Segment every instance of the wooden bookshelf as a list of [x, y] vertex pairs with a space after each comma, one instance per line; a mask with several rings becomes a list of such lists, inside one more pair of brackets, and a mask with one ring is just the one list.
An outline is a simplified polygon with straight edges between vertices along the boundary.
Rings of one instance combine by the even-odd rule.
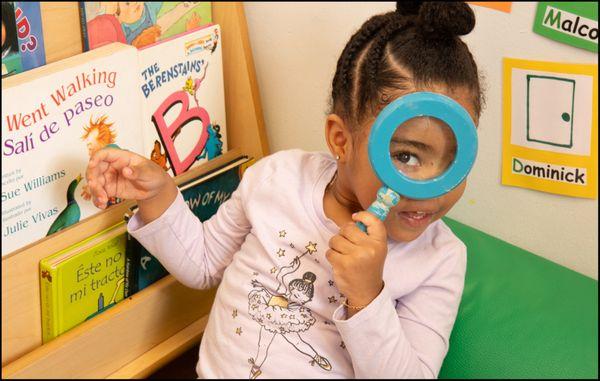
[[[90, 320], [82, 324], [44, 345], [41, 341], [41, 322], [38, 268], [41, 259], [100, 231], [121, 220], [124, 214], [135, 203], [127, 202], [98, 213], [52, 236], [34, 243], [2, 258], [2, 378], [144, 378], [199, 342], [214, 298], [215, 290], [192, 290], [178, 283], [172, 276], [168, 276]], [[208, 172], [242, 155], [260, 158], [269, 153], [243, 6], [238, 2], [220, 2], [212, 4], [213, 22], [221, 25], [227, 124], [228, 152], [215, 159], [176, 178], [178, 184]], [[47, 63], [82, 53], [82, 40], [77, 2], [41, 2]]]

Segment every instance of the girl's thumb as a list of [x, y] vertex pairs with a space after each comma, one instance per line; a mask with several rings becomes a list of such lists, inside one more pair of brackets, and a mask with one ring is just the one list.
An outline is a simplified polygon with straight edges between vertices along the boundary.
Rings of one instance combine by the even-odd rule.
[[138, 167], [140, 166], [127, 166], [122, 169], [122, 172], [125, 178], [129, 180], [135, 180], [139, 178], [141, 173], [141, 168]]

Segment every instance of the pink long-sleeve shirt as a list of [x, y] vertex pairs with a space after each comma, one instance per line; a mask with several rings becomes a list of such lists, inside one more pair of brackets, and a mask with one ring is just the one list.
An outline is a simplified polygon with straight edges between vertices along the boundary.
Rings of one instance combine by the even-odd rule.
[[181, 194], [159, 218], [146, 225], [136, 215], [129, 221], [128, 229], [165, 267], [173, 276], [186, 286], [201, 289], [219, 286], [200, 347], [197, 373], [200, 378], [436, 378], [448, 349], [449, 339], [463, 290], [466, 267], [466, 247], [441, 220], [432, 223], [419, 238], [408, 243], [389, 242], [383, 277], [386, 286], [375, 300], [349, 319], [333, 277], [332, 268], [325, 256], [329, 239], [340, 230], [323, 212], [324, 189], [336, 171], [336, 162], [329, 154], [292, 150], [279, 152], [262, 159], [247, 170], [238, 188], [210, 220], [201, 223], [188, 208]]

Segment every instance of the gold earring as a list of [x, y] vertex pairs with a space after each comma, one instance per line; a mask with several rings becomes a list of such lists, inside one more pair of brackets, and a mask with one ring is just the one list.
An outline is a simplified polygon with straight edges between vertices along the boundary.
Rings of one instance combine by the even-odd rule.
[[338, 160], [340, 159], [340, 156], [338, 155], [336, 155], [335, 159]]

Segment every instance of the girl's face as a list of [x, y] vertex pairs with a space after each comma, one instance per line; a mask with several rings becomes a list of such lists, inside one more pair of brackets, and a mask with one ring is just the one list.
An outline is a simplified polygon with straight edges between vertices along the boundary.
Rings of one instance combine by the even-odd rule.
[[143, 2], [119, 2], [119, 8], [120, 12], [118, 17], [120, 22], [130, 24], [138, 21], [141, 17], [144, 9]]
[[307, 303], [310, 299], [310, 298], [306, 293], [299, 290], [292, 286], [291, 288], [290, 286], [290, 299], [298, 303], [303, 304]]
[[95, 152], [96, 152], [104, 147], [102, 143], [99, 141], [98, 137], [99, 133], [97, 129], [93, 129], [89, 134], [86, 139], [86, 144], [88, 149], [89, 157], [93, 156]]
[[[390, 146], [395, 165], [409, 177], [425, 179], [435, 177], [444, 172], [453, 159], [453, 155], [441, 154], [455, 151], [454, 138], [451, 131], [435, 118], [420, 118], [410, 120], [406, 123], [420, 124], [419, 128], [397, 129]], [[391, 209], [385, 222], [388, 234], [392, 239], [402, 242], [412, 241], [421, 235], [430, 224], [445, 215], [463, 195], [466, 185], [466, 180], [451, 191], [439, 197], [425, 200], [418, 200], [402, 197], [397, 205]], [[347, 164], [347, 181], [357, 200], [364, 210], [375, 200], [377, 191], [382, 185], [371, 167], [368, 155], [368, 137], [375, 117], [363, 126], [361, 135], [353, 141], [354, 146]], [[473, 119], [476, 120], [474, 109], [469, 92], [465, 90], [449, 93], [441, 89], [428, 90], [443, 94], [452, 98], [467, 110]], [[405, 141], [423, 142], [424, 146], [414, 145], [404, 145]], [[432, 162], [438, 163], [439, 167], [425, 165]], [[435, 160], [428, 159], [437, 155]]]

